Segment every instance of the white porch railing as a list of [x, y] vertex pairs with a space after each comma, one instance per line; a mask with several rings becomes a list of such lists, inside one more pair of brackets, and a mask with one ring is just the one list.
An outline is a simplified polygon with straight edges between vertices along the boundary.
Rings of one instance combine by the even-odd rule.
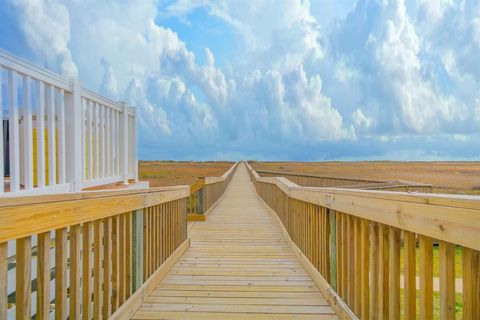
[[129, 179], [137, 179], [136, 137], [135, 110], [124, 103], [110, 100], [83, 87], [78, 79], [67, 79], [49, 71], [31, 64], [10, 54], [0, 50], [0, 118], [1, 122], [0, 131], [0, 195], [56, 193], [82, 190], [82, 188], [117, 182], [128, 183]]

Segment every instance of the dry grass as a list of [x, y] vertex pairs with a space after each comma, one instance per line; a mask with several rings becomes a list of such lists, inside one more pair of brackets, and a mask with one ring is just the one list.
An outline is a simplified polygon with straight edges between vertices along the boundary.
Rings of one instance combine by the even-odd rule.
[[299, 172], [326, 176], [358, 178], [380, 180], [405, 180], [431, 184], [434, 192], [443, 193], [454, 193], [480, 195], [480, 162], [405, 162], [383, 161], [377, 161], [373, 162], [250, 162], [255, 169], [290, 172]]
[[193, 184], [197, 177], [208, 176], [220, 176], [230, 168], [235, 163], [231, 162], [187, 162], [163, 161], [139, 161], [139, 179], [143, 181], [149, 181], [151, 187], [178, 185], [189, 185]]

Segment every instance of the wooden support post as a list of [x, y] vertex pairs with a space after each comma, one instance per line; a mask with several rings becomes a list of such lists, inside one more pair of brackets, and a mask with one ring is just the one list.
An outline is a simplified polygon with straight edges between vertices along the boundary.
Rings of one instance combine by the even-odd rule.
[[135, 210], [132, 215], [132, 258], [132, 292], [135, 292], [143, 283], [143, 277], [144, 279], [143, 270], [144, 267], [143, 264], [144, 259], [143, 254], [143, 244], [144, 240], [143, 227], [143, 210]]
[[55, 320], [61, 320], [66, 319], [68, 314], [67, 309], [67, 228], [62, 228], [55, 231]]
[[8, 305], [7, 279], [8, 267], [8, 247], [7, 242], [3, 242], [5, 243], [0, 243], [0, 319], [7, 319]]
[[433, 319], [433, 241], [431, 238], [424, 236], [419, 236], [419, 280], [420, 284], [419, 307], [419, 311], [420, 319]]
[[389, 230], [389, 288], [389, 320], [398, 320], [400, 317], [400, 232], [397, 228], [390, 227]]
[[416, 276], [415, 272], [416, 258], [416, 243], [415, 234], [411, 232], [404, 231], [404, 314], [406, 319], [411, 319], [416, 317]]
[[[455, 245], [451, 243], [440, 241], [439, 244], [439, 262], [440, 276], [439, 274], [440, 282], [440, 319], [455, 319]], [[469, 285], [467, 282], [465, 285]]]
[[464, 301], [463, 310], [463, 315], [464, 319], [473, 319], [480, 314], [480, 252], [464, 247], [462, 252], [463, 264], [463, 297]]
[[29, 319], [31, 315], [31, 237], [24, 237], [26, 238], [17, 239], [16, 246], [17, 251], [16, 254], [16, 302], [16, 319]]
[[334, 210], [328, 209], [329, 222], [330, 226], [330, 246], [329, 250], [330, 254], [330, 285], [333, 290], [337, 291], [337, 258], [336, 254], [337, 252], [336, 247], [337, 249], [336, 234], [336, 214]]
[[378, 224], [375, 222], [370, 222], [370, 230], [369, 237], [370, 241], [369, 252], [369, 276], [370, 280], [369, 301], [369, 319], [378, 319], [378, 288], [379, 278], [378, 257], [379, 253], [378, 236]]

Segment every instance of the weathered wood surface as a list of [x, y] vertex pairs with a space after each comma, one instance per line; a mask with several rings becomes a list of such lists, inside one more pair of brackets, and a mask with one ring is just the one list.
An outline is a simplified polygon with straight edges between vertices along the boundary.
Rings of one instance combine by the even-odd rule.
[[206, 222], [195, 222], [188, 230], [191, 241], [191, 247], [159, 284], [134, 315], [132, 319], [284, 319], [333, 319], [337, 317], [310, 277], [293, 254], [278, 225], [258, 199], [245, 167], [242, 163], [238, 168], [224, 197], [214, 209]]

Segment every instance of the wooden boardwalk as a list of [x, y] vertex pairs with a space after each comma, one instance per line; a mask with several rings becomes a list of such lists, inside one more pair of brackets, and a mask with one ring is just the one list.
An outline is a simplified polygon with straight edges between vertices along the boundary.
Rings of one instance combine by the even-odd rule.
[[258, 198], [244, 165], [240, 164], [223, 198], [212, 211], [206, 222], [195, 222], [189, 226], [189, 236], [191, 240], [191, 247], [169, 272], [134, 315], [132, 319], [337, 319], [335, 314], [312, 280], [295, 257], [276, 222]]

